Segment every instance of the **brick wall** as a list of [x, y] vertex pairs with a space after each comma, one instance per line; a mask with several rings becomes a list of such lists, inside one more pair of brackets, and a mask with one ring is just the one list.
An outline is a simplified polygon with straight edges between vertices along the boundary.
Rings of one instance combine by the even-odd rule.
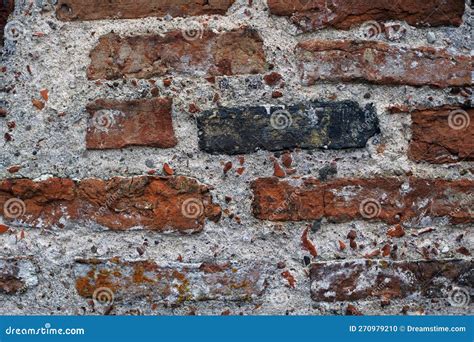
[[188, 315], [455, 314], [472, 313], [474, 192], [474, 112], [472, 108], [471, 3], [463, 0], [331, 0], [212, 0], [208, 1], [116, 0], [42, 0], [0, 1], [0, 25], [5, 30], [0, 69], [0, 133], [0, 314], [183, 314]]

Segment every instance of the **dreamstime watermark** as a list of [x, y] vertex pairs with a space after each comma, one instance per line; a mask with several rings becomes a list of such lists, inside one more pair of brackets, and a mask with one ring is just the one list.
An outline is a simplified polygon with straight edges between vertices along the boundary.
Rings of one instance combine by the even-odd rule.
[[284, 290], [278, 289], [270, 295], [270, 301], [274, 307], [281, 309], [286, 308], [287, 308], [290, 298], [289, 296]]
[[181, 208], [181, 212], [184, 217], [191, 219], [196, 219], [203, 215], [204, 211], [204, 207], [203, 203], [200, 199], [194, 198], [188, 198], [182, 203]]
[[374, 111], [366, 111], [365, 115], [364, 122], [354, 128], [354, 132], [360, 133], [367, 130], [374, 130], [378, 121], [378, 118]]
[[120, 111], [108, 110], [100, 110], [96, 112], [95, 112], [92, 118], [92, 126], [97, 129], [103, 131], [105, 131], [112, 127], [115, 123], [115, 118], [116, 116], [121, 114], [121, 112]]
[[[391, 288], [393, 278], [389, 277], [385, 277], [384, 280], [372, 289], [372, 295], [384, 295], [384, 289], [388, 289], [387, 293], [390, 293], [390, 286]], [[416, 286], [416, 285], [418, 281], [416, 277], [413, 273], [409, 272], [404, 272], [404, 276], [406, 279], [406, 283], [410, 286]]]
[[115, 298], [114, 293], [111, 288], [105, 287], [98, 287], [93, 293], [92, 298], [95, 305], [98, 306], [102, 305], [103, 306], [109, 306], [113, 304]]
[[363, 37], [367, 39], [379, 39], [384, 31], [382, 25], [376, 21], [367, 21], [361, 25], [361, 32]]
[[361, 216], [367, 219], [377, 218], [380, 214], [382, 209], [379, 201], [375, 199], [371, 198], [367, 198], [362, 201], [359, 206], [359, 212]]
[[271, 126], [275, 129], [279, 130], [283, 130], [288, 128], [291, 127], [293, 120], [292, 122], [292, 117], [290, 113], [286, 110], [280, 109], [282, 110], [277, 110], [271, 114], [270, 121]]
[[20, 199], [16, 198], [11, 198], [4, 203], [3, 209], [4, 215], [6, 218], [13, 219], [17, 219], [25, 214], [26, 210], [26, 205], [24, 201]]
[[285, 212], [287, 206], [288, 206], [292, 203], [299, 203], [297, 202], [301, 200], [296, 192], [294, 192], [290, 194], [289, 198], [284, 201], [282, 205], [277, 208], [270, 214], [269, 219], [273, 221], [273, 220], [277, 219], [279, 214], [281, 214]]
[[17, 41], [23, 38], [26, 34], [26, 30], [24, 24], [20, 21], [15, 19], [10, 21], [5, 25], [4, 30], [4, 35], [5, 39], [16, 42]]
[[457, 307], [464, 307], [469, 305], [470, 301], [470, 294], [468, 289], [467, 288], [459, 287], [455, 287], [449, 292], [448, 297], [448, 301], [452, 306]]
[[193, 41], [204, 38], [203, 37], [204, 31], [204, 26], [199, 22], [195, 20], [186, 20], [185, 22], [185, 26], [182, 30], [181, 32], [184, 39], [188, 41]]
[[123, 191], [119, 190], [117, 191], [116, 191], [110, 196], [108, 196], [104, 204], [95, 212], [93, 216], [104, 215], [108, 208], [110, 208], [119, 198], [123, 196]]
[[470, 126], [470, 119], [469, 115], [466, 111], [459, 109], [458, 110], [454, 110], [449, 113], [448, 120], [449, 127], [455, 130], [463, 130]]
[[45, 323], [44, 327], [36, 328], [21, 328], [9, 327], [5, 329], [5, 334], [8, 335], [85, 335], [85, 329], [81, 328], [53, 328], [50, 323]]

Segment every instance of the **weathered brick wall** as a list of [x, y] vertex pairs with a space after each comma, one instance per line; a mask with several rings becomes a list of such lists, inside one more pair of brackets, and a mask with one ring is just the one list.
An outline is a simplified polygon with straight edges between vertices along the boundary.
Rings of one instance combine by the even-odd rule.
[[6, 27], [1, 61], [0, 112], [1, 141], [0, 162], [0, 314], [409, 314], [472, 314], [474, 191], [474, 111], [472, 107], [471, 2], [463, 0], [176, 0], [19, 0], [0, 1], [0, 26]]

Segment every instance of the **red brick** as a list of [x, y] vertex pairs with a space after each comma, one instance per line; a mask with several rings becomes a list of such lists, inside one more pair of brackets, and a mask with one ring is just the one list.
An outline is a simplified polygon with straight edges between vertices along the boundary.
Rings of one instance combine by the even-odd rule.
[[0, 258], [0, 293], [9, 294], [15, 294], [23, 292], [29, 288], [37, 285], [38, 281], [37, 273], [38, 271], [35, 265], [31, 259], [26, 257], [16, 258]]
[[202, 36], [195, 39], [188, 39], [185, 32], [177, 31], [169, 32], [165, 36], [153, 35], [126, 37], [121, 37], [113, 33], [100, 37], [98, 45], [90, 52], [91, 62], [87, 72], [89, 79], [119, 79], [123, 77], [130, 78], [148, 78], [158, 76], [181, 74], [192, 74], [200, 76], [212, 76], [265, 73], [266, 63], [262, 40], [256, 31], [245, 28], [220, 34], [207, 30], [202, 32]]
[[113, 230], [123, 230], [138, 227], [159, 231], [197, 232], [203, 229], [206, 218], [216, 220], [220, 219], [220, 207], [212, 203], [212, 199], [208, 187], [191, 178], [183, 177], [164, 177], [142, 176], [131, 178], [113, 178], [109, 180], [89, 179], [75, 182], [68, 179], [51, 178], [47, 180], [35, 182], [27, 179], [13, 179], [0, 181], [0, 214], [6, 220], [41, 228], [63, 227], [65, 223], [72, 221], [91, 221]]
[[274, 177], [257, 179], [251, 186], [254, 194], [253, 209], [254, 215], [260, 219], [275, 221], [291, 221], [314, 220], [325, 217], [332, 221], [339, 222], [346, 222], [357, 219], [384, 221], [391, 224], [402, 223], [415, 226], [422, 225], [422, 219], [431, 218], [447, 218], [454, 224], [474, 222], [474, 199], [470, 195], [474, 188], [474, 180], [462, 180], [452, 181], [437, 179], [433, 180], [427, 179], [410, 178], [405, 181], [394, 178], [356, 179], [341, 179], [325, 182], [310, 178], [303, 179], [281, 180]]
[[460, 26], [465, 6], [464, 0], [396, 0], [330, 0], [307, 0], [299, 1], [277, 0], [268, 0], [268, 5], [271, 13], [280, 16], [288, 16], [300, 28], [304, 31], [309, 31], [327, 27], [333, 27], [341, 29], [348, 29], [352, 26], [369, 21], [403, 20], [413, 26], [428, 26], [453, 25]]
[[170, 148], [176, 146], [177, 142], [173, 128], [171, 110], [172, 112], [172, 100], [169, 98], [155, 98], [151, 99], [146, 99], [127, 101], [108, 100], [100, 99], [86, 107], [91, 116], [86, 136], [86, 145], [88, 149], [117, 149], [129, 146], [148, 146], [164, 148]]
[[433, 298], [446, 300], [452, 287], [461, 286], [470, 286], [470, 278], [469, 274], [473, 266], [473, 262], [469, 260], [402, 261], [398, 262], [369, 260], [354, 260], [356, 261], [326, 262], [313, 264], [310, 272], [311, 284], [311, 296], [313, 300], [326, 302], [364, 300], [393, 299], [405, 298], [411, 295], [418, 294], [425, 298]]
[[412, 138], [409, 147], [408, 156], [415, 161], [423, 161], [435, 164], [452, 163], [462, 161], [474, 161], [474, 109], [465, 109], [458, 107], [445, 106], [445, 107], [421, 110], [416, 110], [411, 113], [412, 123]]
[[299, 65], [299, 70], [302, 81], [305, 85], [312, 85], [319, 81], [344, 82], [368, 82], [378, 84], [385, 84], [423, 86], [428, 85], [436, 87], [463, 86], [471, 86], [471, 57], [467, 55], [452, 55], [447, 50], [427, 47], [414, 48], [394, 46], [379, 42], [363, 41], [344, 41], [340, 40], [332, 41], [312, 40], [301, 42], [297, 48], [297, 57]]
[[300, 185], [293, 185], [288, 181], [280, 181], [275, 177], [270, 178], [260, 178], [253, 182], [251, 186], [254, 194], [253, 211], [255, 216], [260, 219], [265, 219], [273, 221], [297, 221], [314, 219], [314, 220], [322, 218], [324, 214], [324, 200], [323, 196], [324, 188], [318, 180], [312, 179], [306, 179], [299, 181]]
[[74, 20], [124, 19], [129, 19], [151, 17], [162, 17], [168, 15], [176, 17], [202, 15], [225, 14], [229, 7], [233, 4], [235, 0], [212, 0], [208, 1], [202, 0], [180, 0], [176, 1], [162, 0], [117, 0], [113, 1], [107, 0], [59, 0], [56, 13], [58, 18], [65, 21]]
[[138, 300], [144, 299], [151, 304], [156, 303], [169, 304], [175, 306], [190, 301], [220, 300], [235, 301], [249, 300], [262, 294], [266, 286], [265, 281], [266, 276], [261, 264], [244, 265], [227, 263], [206, 263], [188, 264], [177, 262], [160, 264], [154, 261], [123, 261], [118, 258], [107, 260], [90, 259], [86, 260], [77, 260], [74, 271], [75, 275], [77, 292], [83, 297], [98, 300], [100, 291], [107, 295], [116, 304], [134, 303]]

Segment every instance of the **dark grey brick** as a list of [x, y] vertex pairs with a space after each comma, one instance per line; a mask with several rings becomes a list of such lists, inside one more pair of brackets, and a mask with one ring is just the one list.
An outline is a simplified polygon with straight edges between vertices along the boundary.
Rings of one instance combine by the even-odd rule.
[[199, 135], [199, 144], [202, 151], [215, 154], [238, 154], [251, 153], [259, 149], [277, 151], [295, 148], [310, 149], [326, 148], [331, 149], [364, 148], [369, 138], [379, 133], [378, 119], [373, 105], [368, 105], [364, 108], [354, 101], [331, 102], [322, 102], [314, 101], [289, 106], [285, 108], [260, 106], [227, 108], [220, 108], [204, 112], [198, 119]]

